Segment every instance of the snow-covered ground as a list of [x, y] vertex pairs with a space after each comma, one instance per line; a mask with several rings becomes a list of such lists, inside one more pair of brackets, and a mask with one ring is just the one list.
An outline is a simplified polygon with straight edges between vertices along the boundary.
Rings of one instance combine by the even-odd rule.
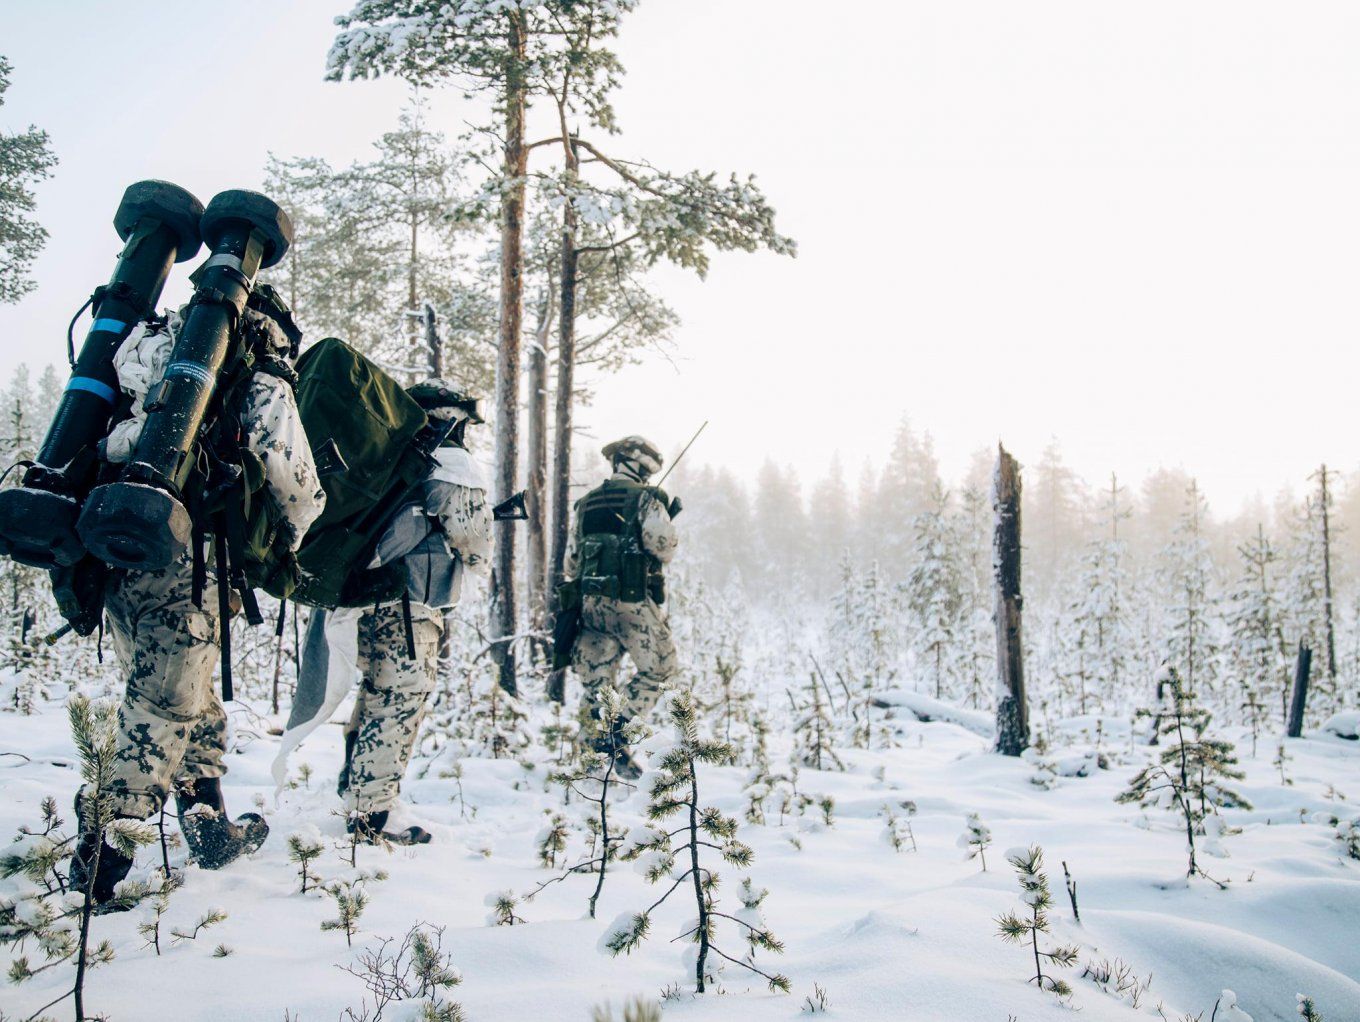
[[[339, 728], [318, 731], [295, 759], [312, 767], [310, 782], [274, 803], [268, 767], [277, 741], [238, 707], [236, 749], [229, 759], [228, 804], [238, 814], [262, 796], [273, 833], [258, 855], [215, 874], [188, 867], [185, 888], [173, 895], [167, 925], [189, 925], [210, 906], [226, 910], [227, 921], [157, 957], [136, 933], [140, 912], [96, 918], [95, 936], [113, 941], [118, 958], [90, 975], [86, 1004], [113, 1020], [136, 1020], [330, 1022], [363, 1000], [363, 984], [341, 968], [380, 937], [400, 937], [421, 920], [445, 928], [444, 946], [465, 979], [453, 993], [472, 1022], [590, 1019], [594, 1005], [679, 990], [662, 1004], [668, 1020], [797, 1019], [816, 984], [826, 991], [829, 1018], [998, 1022], [1085, 1019], [1095, 1022], [1190, 1016], [1208, 1018], [1225, 987], [1255, 1022], [1296, 1018], [1296, 992], [1309, 993], [1328, 1022], [1360, 1021], [1360, 861], [1348, 859], [1322, 816], [1356, 814], [1344, 794], [1360, 802], [1360, 744], [1324, 732], [1288, 742], [1287, 786], [1281, 784], [1273, 739], [1263, 738], [1253, 759], [1248, 736], [1233, 733], [1249, 777], [1237, 787], [1255, 807], [1227, 815], [1243, 832], [1220, 840], [1225, 857], [1203, 855], [1204, 868], [1229, 887], [1184, 879], [1184, 836], [1168, 814], [1147, 815], [1113, 799], [1151, 752], [1107, 724], [1102, 731], [1111, 768], [1037, 787], [1035, 765], [990, 754], [986, 737], [945, 720], [901, 722], [901, 748], [843, 752], [847, 772], [802, 771], [800, 789], [836, 799], [833, 824], [744, 825], [740, 835], [756, 852], [749, 876], [770, 891], [763, 913], [788, 953], [758, 960], [790, 976], [792, 995], [771, 994], [761, 981], [729, 968], [720, 992], [692, 997], [677, 936], [694, 911], [677, 897], [656, 913], [651, 938], [629, 957], [610, 958], [596, 948], [611, 919], [654, 900], [658, 892], [626, 864], [614, 867], [594, 921], [585, 914], [594, 876], [574, 876], [517, 907], [523, 925], [488, 926], [487, 894], [504, 889], [525, 893], [554, 874], [538, 865], [535, 841], [546, 809], [561, 808], [560, 788], [546, 784], [546, 769], [506, 760], [464, 759], [461, 780], [438, 776], [444, 761], [408, 783], [409, 815], [435, 833], [434, 844], [413, 850], [360, 849], [359, 867], [384, 869], [351, 951], [340, 933], [320, 930], [335, 911], [329, 896], [300, 893], [284, 839], [310, 824], [338, 846], [344, 829], [333, 788], [340, 757]], [[998, 940], [995, 918], [1020, 903], [1005, 851], [1028, 843], [1043, 846], [1054, 893], [1054, 940], [1079, 944], [1082, 960], [1119, 959], [1151, 986], [1138, 1009], [1081, 977], [1082, 967], [1060, 973], [1075, 989], [1069, 1002], [1033, 988], [1030, 952]], [[78, 781], [61, 705], [47, 704], [37, 716], [0, 715], [0, 836], [37, 821], [42, 797], [51, 794], [67, 807]], [[63, 965], [20, 985], [0, 984], [0, 1015], [22, 1020], [61, 991], [71, 971]], [[702, 799], [742, 818], [745, 769], [704, 769]], [[918, 807], [911, 820], [919, 850], [895, 852], [885, 839], [881, 808], [910, 800]], [[956, 843], [973, 811], [994, 834], [985, 872]], [[327, 878], [345, 877], [351, 868], [329, 847], [317, 866]], [[1081, 924], [1074, 923], [1063, 886], [1062, 862], [1077, 882]], [[734, 909], [741, 870], [722, 866], [722, 897]], [[1057, 775], [1076, 772], [1089, 757], [1054, 752]], [[780, 764], [788, 749], [775, 737], [770, 758]], [[574, 862], [584, 839], [577, 836], [566, 856]], [[407, 1018], [399, 1004], [383, 1018]], [[213, 958], [218, 943], [234, 953]]]

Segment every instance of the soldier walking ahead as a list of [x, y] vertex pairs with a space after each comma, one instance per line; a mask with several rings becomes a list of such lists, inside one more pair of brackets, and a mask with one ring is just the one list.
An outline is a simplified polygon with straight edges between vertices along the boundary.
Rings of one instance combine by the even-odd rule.
[[[194, 543], [166, 568], [154, 571], [114, 570], [106, 588], [106, 611], [114, 648], [128, 682], [117, 717], [118, 749], [114, 774], [115, 812], [123, 818], [146, 819], [157, 813], [173, 789], [185, 839], [199, 866], [215, 870], [260, 847], [269, 831], [262, 817], [249, 812], [233, 823], [226, 814], [221, 785], [227, 721], [211, 681], [220, 652], [220, 632], [230, 624], [220, 619], [217, 599], [204, 598], [202, 577], [195, 579]], [[294, 551], [326, 501], [295, 403], [290, 363], [296, 353], [297, 329], [274, 292], [259, 284], [256, 294], [270, 298], [244, 310], [241, 327], [256, 358], [255, 371], [240, 392], [240, 404], [230, 410], [239, 422], [242, 447], [262, 468], [270, 518], [276, 520], [280, 544]], [[128, 460], [146, 419], [143, 401], [165, 373], [181, 321], [174, 313], [165, 321], [133, 329], [113, 359], [122, 389], [133, 400], [131, 417], [120, 422], [99, 446], [104, 460], [115, 464]], [[98, 854], [95, 901], [108, 903], [133, 861], [88, 831], [83, 833], [69, 869], [72, 889], [81, 890]]]
[[[652, 443], [636, 435], [607, 444], [602, 453], [612, 466], [614, 475], [575, 503], [575, 530], [566, 566], [568, 584], [578, 586], [581, 602], [580, 629], [572, 662], [583, 686], [582, 714], [599, 720], [598, 692], [603, 685], [614, 683], [621, 657], [627, 652], [635, 672], [624, 691], [626, 716], [631, 720], [647, 715], [678, 668], [665, 605], [664, 566], [671, 561], [679, 541], [672, 520], [681, 505], [646, 481], [662, 468], [662, 455]], [[599, 750], [617, 748], [616, 767], [623, 776], [635, 779], [641, 771], [618, 735], [600, 737]]]
[[396, 512], [376, 548], [376, 559], [383, 564], [403, 563], [407, 589], [401, 602], [372, 608], [358, 618], [357, 665], [363, 676], [345, 736], [346, 756], [338, 788], [351, 812], [349, 830], [365, 843], [426, 844], [432, 835], [416, 825], [394, 832], [387, 829], [430, 692], [436, 685], [439, 650], [443, 634], [443, 611], [458, 604], [465, 569], [480, 575], [489, 574], [492, 517], [481, 476], [463, 442], [467, 424], [483, 422], [479, 402], [438, 378], [414, 385], [407, 391], [432, 420], [454, 424], [417, 499]]

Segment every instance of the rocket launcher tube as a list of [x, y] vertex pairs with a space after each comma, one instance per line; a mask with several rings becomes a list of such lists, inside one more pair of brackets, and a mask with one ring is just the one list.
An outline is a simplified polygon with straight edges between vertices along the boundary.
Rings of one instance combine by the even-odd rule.
[[150, 180], [128, 186], [114, 218], [114, 227], [124, 243], [110, 281], [92, 296], [93, 320], [37, 458], [25, 474], [21, 486], [0, 492], [0, 554], [32, 566], [49, 568], [74, 564], [85, 552], [75, 531], [81, 502], [93, 484], [97, 467], [94, 446], [107, 432], [120, 395], [112, 358], [135, 324], [153, 314], [173, 263], [192, 258], [200, 248], [199, 225], [204, 206], [191, 194], [173, 183]]
[[93, 490], [78, 521], [78, 534], [91, 553], [111, 566], [156, 571], [170, 564], [188, 545], [193, 527], [181, 496], [194, 464], [193, 454], [220, 377], [236, 342], [237, 329], [258, 272], [281, 259], [291, 243], [292, 225], [279, 206], [257, 192], [229, 191], [214, 197], [205, 212], [200, 227], [213, 255], [193, 274], [195, 288], [163, 377], [143, 403], [148, 416], [121, 480]]

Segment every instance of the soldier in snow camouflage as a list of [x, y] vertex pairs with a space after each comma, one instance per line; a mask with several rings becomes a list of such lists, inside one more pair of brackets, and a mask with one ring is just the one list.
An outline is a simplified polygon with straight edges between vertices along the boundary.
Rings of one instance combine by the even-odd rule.
[[[577, 501], [575, 529], [565, 574], [579, 585], [582, 599], [580, 634], [575, 648], [574, 667], [583, 684], [582, 715], [598, 720], [600, 687], [614, 684], [622, 655], [627, 652], [635, 672], [623, 692], [627, 719], [645, 718], [677, 670], [676, 653], [665, 608], [664, 566], [672, 560], [679, 541], [672, 519], [680, 504], [645, 482], [661, 467], [661, 454], [642, 437], [627, 437], [602, 449], [614, 468], [612, 477]], [[619, 773], [634, 777], [640, 772], [625, 748], [615, 758]], [[619, 737], [601, 740], [601, 751], [622, 746]]]
[[[458, 604], [465, 570], [484, 577], [489, 571], [493, 521], [480, 471], [463, 444], [467, 424], [483, 422], [478, 403], [442, 380], [432, 379], [408, 390], [431, 419], [454, 423], [448, 439], [436, 453], [436, 465], [425, 482], [419, 499], [398, 512], [377, 547], [376, 558], [382, 564], [404, 563], [408, 594], [403, 602], [375, 608], [359, 618], [357, 651], [362, 680], [346, 735], [346, 758], [339, 789], [351, 811], [350, 830], [363, 841], [408, 844], [429, 843], [431, 834], [416, 825], [395, 832], [387, 829], [429, 696], [436, 686], [439, 650], [443, 636], [443, 611]], [[409, 645], [406, 624], [408, 613], [411, 629]]]
[[[221, 794], [227, 716], [211, 682], [219, 651], [219, 616], [214, 598], [195, 604], [191, 553], [186, 552], [177, 562], [155, 572], [114, 571], [109, 582], [105, 606], [114, 648], [128, 681], [118, 714], [118, 750], [113, 782], [116, 814], [142, 820], [157, 812], [174, 789], [185, 836], [201, 866], [217, 868], [261, 844], [268, 829], [259, 817], [247, 813], [238, 824], [227, 820]], [[289, 383], [261, 371], [252, 378], [242, 403], [241, 420], [244, 444], [264, 463], [267, 489], [282, 513], [281, 524], [295, 547], [323, 508], [325, 499]], [[127, 461], [145, 419], [142, 399], [165, 372], [180, 319], [172, 313], [163, 326], [138, 326], [114, 356], [121, 387], [132, 399], [132, 417], [119, 423], [101, 445], [103, 456], [111, 462]], [[274, 320], [249, 308], [244, 314], [274, 357], [287, 358], [291, 344]], [[131, 862], [111, 862], [107, 845], [100, 858], [99, 886], [106, 899]], [[78, 876], [93, 856], [94, 848], [81, 848], [71, 866]]]

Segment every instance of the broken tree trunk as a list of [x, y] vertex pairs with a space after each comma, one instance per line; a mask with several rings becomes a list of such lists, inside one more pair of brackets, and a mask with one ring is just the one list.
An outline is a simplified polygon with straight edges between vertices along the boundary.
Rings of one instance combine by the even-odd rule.
[[995, 606], [994, 616], [997, 638], [998, 689], [995, 750], [1003, 755], [1019, 756], [1028, 745], [1027, 709], [1023, 669], [1021, 567], [1021, 485], [1018, 462], [998, 444], [999, 455], [994, 475], [992, 500], [995, 517], [994, 548]]
[[1300, 642], [1297, 655], [1296, 668], [1291, 697], [1286, 736], [1296, 738], [1301, 737], [1307, 701], [1311, 670], [1312, 650], [1307, 644]]

